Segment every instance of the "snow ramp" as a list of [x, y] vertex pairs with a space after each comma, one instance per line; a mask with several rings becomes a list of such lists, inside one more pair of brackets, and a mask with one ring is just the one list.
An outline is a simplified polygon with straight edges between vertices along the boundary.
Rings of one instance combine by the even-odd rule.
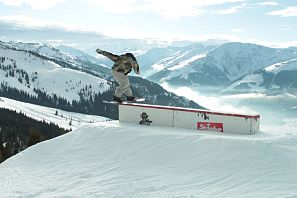
[[231, 135], [218, 133], [214, 134], [205, 134], [197, 133], [191, 130], [165, 127], [146, 126], [115, 122], [102, 122], [88, 125], [62, 136], [33, 146], [0, 164], [0, 197], [124, 197], [174, 197], [221, 198], [225, 197], [232, 198], [244, 197], [267, 198], [276, 197], [280, 198], [291, 197], [297, 197], [297, 173], [296, 169], [297, 161], [297, 135], [270, 135], [261, 132], [253, 136]]

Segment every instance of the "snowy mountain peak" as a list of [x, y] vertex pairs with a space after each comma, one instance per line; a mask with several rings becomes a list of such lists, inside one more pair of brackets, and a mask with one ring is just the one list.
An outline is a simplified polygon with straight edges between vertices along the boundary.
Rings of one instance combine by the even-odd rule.
[[69, 54], [62, 52], [58, 49], [48, 44], [32, 43], [30, 43], [16, 42], [11, 41], [7, 43], [1, 43], [9, 47], [12, 47], [19, 50], [25, 51], [34, 52], [47, 57], [50, 58], [54, 58], [60, 60], [71, 62], [71, 63], [75, 64], [79, 61], [77, 59]]
[[268, 72], [276, 74], [278, 72], [282, 70], [297, 70], [297, 59], [291, 59], [293, 60], [286, 61], [279, 63], [277, 63], [265, 68], [264, 70]]
[[226, 43], [216, 47], [202, 54], [191, 55], [193, 56], [187, 60], [175, 64], [174, 66], [168, 67], [166, 63], [162, 65], [163, 69], [159, 71], [149, 78], [150, 79], [157, 82], [164, 82], [176, 86], [191, 86], [193, 89], [208, 90], [214, 89], [214, 91], [220, 90], [229, 84], [233, 81], [251, 73], [275, 64], [296, 59], [297, 55], [295, 48], [280, 49], [278, 48], [271, 48], [249, 43], [231, 42], [233, 43]]
[[109, 83], [105, 80], [82, 72], [62, 67], [62, 66], [48, 59], [48, 57], [41, 57], [37, 54], [28, 53], [28, 51], [42, 52], [45, 54], [54, 54], [61, 57], [65, 57], [61, 52], [50, 46], [44, 45], [32, 44], [16, 43], [11, 42], [4, 46], [0, 45], [0, 58], [1, 56], [0, 69], [1, 83], [5, 83], [6, 86], [17, 88], [18, 90], [22, 90], [36, 96], [35, 89], [45, 91], [48, 95], [55, 94], [60, 97], [65, 98], [69, 101], [76, 100], [80, 100], [81, 94], [91, 96], [95, 93], [103, 92], [109, 89], [110, 87]]
[[277, 94], [286, 93], [297, 94], [297, 59], [292, 59], [287, 61], [282, 62], [271, 65], [263, 69], [255, 71], [240, 78], [231, 83], [228, 87], [223, 90], [222, 93], [251, 92], [258, 92], [263, 93], [265, 92], [271, 94]]

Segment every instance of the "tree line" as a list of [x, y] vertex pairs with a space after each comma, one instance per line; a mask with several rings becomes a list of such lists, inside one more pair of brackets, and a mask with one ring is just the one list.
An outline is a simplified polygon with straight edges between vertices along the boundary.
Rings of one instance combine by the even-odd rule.
[[64, 134], [70, 131], [62, 128], [61, 128], [53, 123], [49, 123], [44, 121], [38, 121], [28, 117], [23, 113], [17, 113], [16, 111], [12, 111], [7, 109], [0, 109], [0, 163], [10, 157], [31, 146], [39, 142], [53, 138]]
[[20, 101], [49, 107], [56, 108], [67, 111], [82, 113], [87, 114], [98, 115], [106, 117], [113, 119], [118, 119], [118, 109], [116, 105], [108, 104], [101, 102], [104, 100], [111, 100], [113, 93], [112, 89], [106, 92], [102, 93], [97, 93], [87, 99], [85, 96], [84, 90], [81, 90], [80, 96], [80, 100], [75, 100], [71, 101], [71, 102], [64, 98], [60, 97], [55, 94], [50, 95], [43, 91], [34, 87], [33, 91], [37, 94], [33, 95], [21, 90], [11, 87], [6, 83], [2, 82], [0, 85], [0, 96], [6, 97]]

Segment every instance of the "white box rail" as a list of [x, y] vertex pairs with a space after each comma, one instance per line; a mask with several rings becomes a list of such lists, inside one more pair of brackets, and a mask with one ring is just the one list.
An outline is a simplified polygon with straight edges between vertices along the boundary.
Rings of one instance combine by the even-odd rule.
[[132, 104], [119, 104], [119, 121], [122, 122], [135, 123], [144, 125], [161, 126], [174, 127], [194, 129], [200, 131], [214, 131], [230, 133], [241, 134], [247, 134], [249, 135], [257, 133], [259, 130], [260, 115], [251, 115], [237, 114], [218, 112], [206, 110], [162, 106], [130, 103]]

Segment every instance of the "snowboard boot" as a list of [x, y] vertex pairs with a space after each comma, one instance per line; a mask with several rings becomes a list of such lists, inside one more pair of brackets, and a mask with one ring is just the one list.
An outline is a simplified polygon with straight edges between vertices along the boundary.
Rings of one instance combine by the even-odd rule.
[[124, 101], [120, 98], [115, 96], [113, 96], [112, 100], [119, 103], [122, 103]]
[[135, 102], [136, 101], [136, 97], [132, 96], [127, 96], [127, 101], [130, 102]]

